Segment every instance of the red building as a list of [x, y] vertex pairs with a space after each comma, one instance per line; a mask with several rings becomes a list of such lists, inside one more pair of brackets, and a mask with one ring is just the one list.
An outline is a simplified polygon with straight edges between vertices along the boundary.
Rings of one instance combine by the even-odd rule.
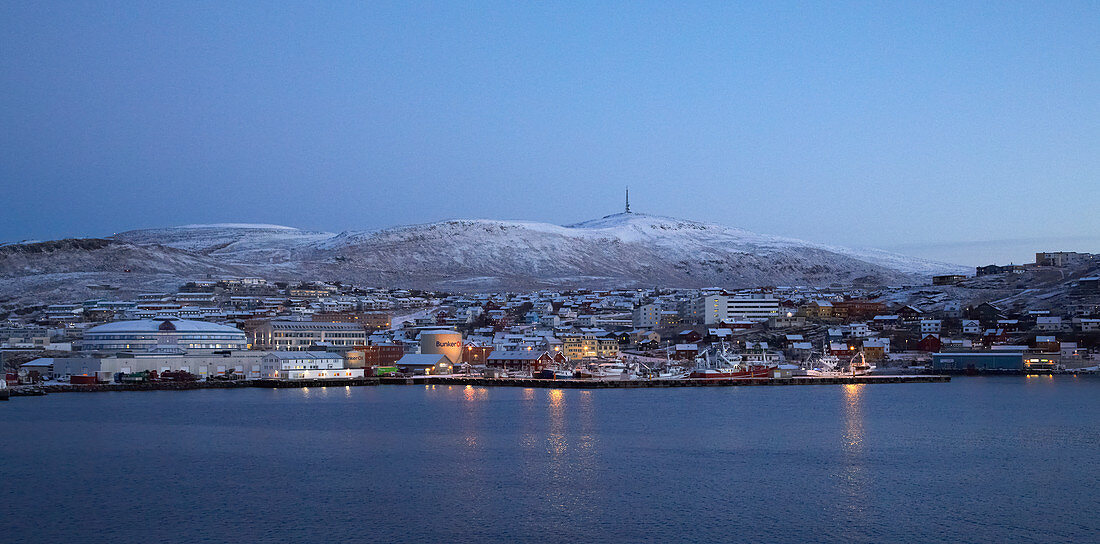
[[474, 365], [486, 365], [489, 357], [493, 350], [493, 347], [489, 346], [476, 346], [468, 345], [463, 348], [462, 357], [462, 362]]
[[314, 322], [355, 323], [362, 325], [365, 330], [387, 330], [391, 327], [392, 315], [388, 312], [318, 312], [311, 317]]
[[833, 302], [834, 316], [856, 319], [872, 318], [872, 317], [885, 313], [886, 307], [884, 303], [861, 300], [847, 300], [849, 301]]
[[487, 365], [491, 367], [495, 367], [504, 368], [508, 370], [521, 370], [538, 371], [549, 367], [553, 361], [553, 357], [546, 351], [523, 350], [511, 351], [502, 351], [498, 350], [492, 352], [488, 358]]
[[942, 342], [936, 335], [928, 334], [917, 344], [917, 350], [922, 351], [936, 353], [940, 352], [942, 348]]
[[359, 358], [361, 352], [362, 363], [364, 368], [376, 366], [391, 366], [405, 354], [403, 346], [399, 345], [375, 344], [376, 345], [358, 346], [354, 347], [348, 354], [349, 364]]

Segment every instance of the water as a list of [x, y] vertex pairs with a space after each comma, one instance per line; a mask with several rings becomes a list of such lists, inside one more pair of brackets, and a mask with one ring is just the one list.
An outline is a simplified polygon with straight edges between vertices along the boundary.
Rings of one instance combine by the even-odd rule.
[[959, 378], [947, 384], [596, 390], [394, 386], [348, 388], [75, 394], [15, 399], [0, 406], [0, 516], [5, 542], [310, 541], [351, 542], [439, 541], [608, 542], [666, 541], [1021, 542], [1096, 541], [1100, 532], [1100, 434], [1095, 420], [1100, 406], [1100, 378], [1061, 377]]

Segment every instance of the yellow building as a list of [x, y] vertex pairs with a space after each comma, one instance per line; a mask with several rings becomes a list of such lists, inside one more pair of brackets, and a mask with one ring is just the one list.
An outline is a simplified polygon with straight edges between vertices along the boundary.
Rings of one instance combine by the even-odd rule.
[[576, 334], [562, 337], [562, 353], [571, 360], [590, 358], [616, 358], [619, 354], [619, 345], [617, 340], [614, 336], [599, 337], [589, 334]]

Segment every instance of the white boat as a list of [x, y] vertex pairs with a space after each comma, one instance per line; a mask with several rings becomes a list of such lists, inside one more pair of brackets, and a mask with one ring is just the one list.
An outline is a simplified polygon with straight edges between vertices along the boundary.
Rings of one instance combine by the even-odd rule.
[[633, 380], [638, 378], [636, 371], [631, 366], [619, 361], [591, 364], [588, 369], [594, 379], [609, 380], [607, 379]]
[[823, 348], [822, 354], [818, 355], [813, 355], [800, 365], [801, 370], [792, 375], [796, 375], [814, 377], [837, 377], [847, 375], [843, 372], [840, 358], [829, 353], [827, 346]]
[[659, 371], [655, 377], [655, 379], [670, 380], [686, 379], [691, 371], [681, 367], [673, 367]]

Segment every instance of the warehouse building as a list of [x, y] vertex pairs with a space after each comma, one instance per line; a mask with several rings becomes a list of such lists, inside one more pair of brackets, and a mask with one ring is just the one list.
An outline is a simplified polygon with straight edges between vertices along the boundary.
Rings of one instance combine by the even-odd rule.
[[545, 351], [521, 350], [498, 350], [492, 352], [487, 359], [487, 366], [509, 370], [529, 371], [534, 372], [548, 368], [554, 363], [554, 357]]
[[1002, 352], [972, 352], [950, 353], [936, 353], [932, 355], [932, 370], [938, 372], [963, 372], [967, 371], [988, 372], [1021, 372], [1024, 368], [1024, 353], [1004, 351]]
[[262, 377], [273, 379], [298, 380], [309, 379], [347, 379], [364, 377], [365, 373], [363, 368], [345, 368], [344, 357], [335, 353], [312, 351], [276, 351], [264, 355], [262, 359]]
[[119, 353], [111, 356], [93, 357], [53, 358], [52, 363], [52, 375], [59, 378], [76, 375], [97, 375], [104, 381], [110, 381], [117, 372], [125, 374], [150, 371], [161, 373], [168, 371], [183, 371], [195, 375], [200, 379], [231, 374], [246, 378], [261, 378], [261, 359], [265, 353], [254, 351], [241, 351], [220, 353]]
[[410, 374], [451, 374], [453, 370], [453, 366], [449, 358], [442, 354], [407, 354], [393, 364], [401, 371]]

